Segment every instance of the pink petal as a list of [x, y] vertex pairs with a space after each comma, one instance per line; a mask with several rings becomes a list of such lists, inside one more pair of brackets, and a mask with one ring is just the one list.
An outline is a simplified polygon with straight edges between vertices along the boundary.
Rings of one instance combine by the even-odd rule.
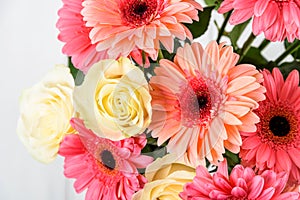
[[269, 187], [271, 188], [264, 189], [260, 195], [257, 199], [257, 200], [261, 200], [272, 199], [273, 193], [274, 195], [275, 189], [273, 187]]
[[255, 176], [252, 180], [249, 187], [249, 191], [248, 198], [251, 199], [256, 199], [261, 193], [263, 189], [264, 185], [264, 179], [260, 176]]
[[299, 193], [295, 192], [287, 192], [282, 194], [281, 194], [275, 199], [278, 200], [288, 200], [286, 199], [293, 200], [297, 200], [299, 197]]
[[271, 153], [273, 153], [270, 151], [272, 151], [267, 144], [263, 143], [262, 142], [257, 150], [256, 159], [257, 162], [261, 163], [265, 163], [269, 158]]
[[282, 86], [283, 88], [284, 82], [283, 76], [282, 74], [278, 68], [274, 68], [272, 72], [272, 74], [274, 78], [275, 84], [277, 88], [277, 91], [281, 91]]
[[87, 169], [87, 171], [81, 174], [77, 179], [74, 184], [74, 187], [77, 193], [80, 193], [88, 187], [94, 179], [94, 177], [92, 173], [90, 173]]
[[291, 159], [295, 165], [299, 168], [300, 168], [300, 158], [299, 160], [300, 156], [300, 150], [295, 148], [292, 148], [288, 150], [288, 154]]
[[232, 8], [233, 10], [233, 5], [232, 5], [234, 1], [235, 0], [226, 0], [222, 1], [222, 2], [219, 9], [218, 8], [218, 12], [222, 14], [227, 12], [231, 10]]
[[227, 161], [225, 158], [223, 161], [219, 163], [217, 172], [221, 174], [225, 177], [226, 177], [227, 180], [228, 178], [228, 170]]
[[236, 198], [241, 198], [239, 199], [244, 198], [247, 196], [247, 193], [243, 188], [239, 187], [235, 187], [231, 190], [231, 194]]
[[285, 150], [277, 150], [276, 155], [276, 166], [278, 171], [282, 171], [282, 170], [289, 174], [291, 169], [292, 164], [289, 156]]
[[257, 0], [256, 4], [255, 2], [254, 11], [254, 15], [258, 17], [259, 16], [261, 16], [266, 9], [269, 3], [269, 1], [263, 0]]
[[213, 179], [215, 186], [219, 188], [220, 190], [231, 191], [232, 188], [227, 179], [227, 178], [218, 172], [213, 175]]
[[253, 16], [254, 12], [253, 13], [253, 8], [247, 8], [245, 9], [239, 10], [235, 10], [232, 14], [229, 20], [230, 24], [235, 25], [240, 24], [246, 21]]
[[283, 101], [287, 100], [292, 93], [293, 95], [293, 92], [294, 88], [298, 88], [299, 82], [299, 72], [296, 70], [292, 70], [294, 71], [290, 72], [282, 88], [280, 96], [280, 100]]

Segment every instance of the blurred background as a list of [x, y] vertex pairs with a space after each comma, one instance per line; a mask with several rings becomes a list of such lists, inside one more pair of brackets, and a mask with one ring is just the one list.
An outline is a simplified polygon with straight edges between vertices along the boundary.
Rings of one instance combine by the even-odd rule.
[[[63, 172], [63, 159], [59, 157], [52, 163], [48, 165], [42, 164], [32, 158], [19, 140], [16, 133], [16, 129], [19, 111], [18, 99], [23, 89], [33, 86], [36, 83], [56, 64], [67, 64], [66, 56], [61, 53], [61, 49], [63, 45], [57, 38], [58, 32], [55, 25], [58, 18], [57, 11], [62, 5], [61, 0], [29, 0], [25, 1], [17, 0], [12, 0], [6, 1], [2, 0], [0, 3], [0, 63], [2, 74], [0, 78], [0, 121], [1, 127], [0, 136], [0, 200], [75, 200], [84, 199], [82, 195], [76, 195], [72, 188], [72, 180], [65, 179]], [[216, 39], [217, 35], [217, 30], [212, 23], [216, 19], [220, 25], [223, 19], [215, 12], [211, 20], [211, 24], [206, 34], [198, 39], [204, 46], [212, 39]], [[270, 59], [275, 58], [282, 53], [283, 47], [281, 43], [275, 43], [270, 45], [264, 50], [264, 54]], [[245, 37], [251, 33], [251, 27], [248, 27], [244, 37], [239, 42], [241, 45]], [[262, 35], [256, 39], [255, 43], [259, 44], [263, 37]], [[223, 38], [222, 41], [228, 41]]]

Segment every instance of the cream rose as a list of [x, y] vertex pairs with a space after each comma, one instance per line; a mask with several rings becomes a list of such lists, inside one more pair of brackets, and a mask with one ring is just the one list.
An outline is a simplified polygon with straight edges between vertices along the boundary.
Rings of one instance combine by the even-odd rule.
[[31, 88], [24, 90], [20, 99], [20, 115], [17, 128], [17, 134], [31, 155], [38, 160], [45, 163], [49, 163], [55, 159], [59, 148], [59, 145], [64, 135], [73, 132], [69, 122], [74, 114], [73, 103], [74, 80], [67, 67], [61, 65], [56, 67], [51, 71], [38, 83]]
[[161, 199], [176, 200], [180, 200], [179, 193], [183, 191], [183, 188], [186, 183], [191, 182], [196, 174], [194, 168], [190, 167], [179, 161], [177, 161], [177, 157], [171, 154], [168, 154], [162, 158], [158, 158], [151, 164], [147, 167], [145, 175], [148, 181], [145, 185], [143, 189], [139, 191], [133, 196], [132, 200], [148, 200]]
[[151, 118], [151, 98], [149, 91], [148, 84], [142, 72], [138, 67], [134, 66], [128, 58], [121, 57], [119, 60], [103, 60], [93, 65], [86, 75], [82, 85], [75, 87], [74, 98], [75, 108], [86, 127], [94, 131], [98, 136], [107, 138], [113, 140], [119, 140], [142, 133], [149, 125]]

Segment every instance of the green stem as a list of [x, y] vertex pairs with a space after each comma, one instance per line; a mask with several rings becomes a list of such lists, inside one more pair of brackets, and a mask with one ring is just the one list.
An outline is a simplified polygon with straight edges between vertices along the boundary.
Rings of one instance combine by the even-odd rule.
[[146, 55], [144, 51], [142, 51], [142, 70], [144, 74], [145, 72], [145, 65], [146, 59]]
[[164, 57], [161, 49], [159, 49], [157, 61], [162, 60], [160, 59], [164, 59]]
[[242, 48], [239, 53], [241, 56], [239, 61], [242, 61], [245, 56], [249, 50], [251, 46], [252, 43], [256, 37], [253, 33], [251, 33], [247, 40], [245, 42]]
[[269, 43], [270, 45], [270, 41], [265, 39], [263, 41], [258, 48], [259, 49], [262, 51], [266, 46], [268, 46]]
[[300, 40], [296, 40], [296, 42], [295, 42], [288, 47], [285, 52], [282, 53], [275, 61], [275, 63], [279, 64], [284, 58], [290, 54], [291, 54], [297, 50], [300, 46]]
[[216, 41], [218, 42], [216, 43], [219, 43], [222, 36], [225, 30], [225, 28], [228, 22], [232, 12], [231, 10], [230, 12], [228, 12], [221, 27], [219, 31], [218, 36]]

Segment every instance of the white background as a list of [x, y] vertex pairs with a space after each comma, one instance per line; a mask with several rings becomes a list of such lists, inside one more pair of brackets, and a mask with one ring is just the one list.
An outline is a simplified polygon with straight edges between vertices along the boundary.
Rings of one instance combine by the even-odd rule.
[[47, 165], [39, 163], [30, 156], [16, 135], [16, 126], [19, 112], [18, 99], [23, 89], [30, 87], [37, 82], [56, 64], [66, 64], [66, 57], [60, 53], [62, 45], [57, 39], [58, 32], [55, 27], [57, 16], [57, 10], [61, 7], [62, 3], [58, 0], [10, 0], [8, 1], [0, 1], [0, 64], [1, 68], [0, 87], [0, 122], [1, 126], [0, 159], [0, 200], [64, 200], [68, 194], [69, 186], [63, 174], [63, 159], [59, 158], [53, 163]]
[[[75, 196], [71, 187], [71, 183], [64, 178], [63, 171], [63, 160], [60, 156], [53, 164], [45, 165], [34, 160], [27, 152], [19, 140], [16, 134], [16, 126], [19, 113], [18, 100], [22, 90], [31, 86], [37, 82], [56, 64], [66, 64], [66, 56], [61, 54], [62, 43], [57, 40], [57, 36], [58, 32], [55, 27], [57, 19], [57, 11], [62, 5], [61, 1], [57, 0], [0, 0], [0, 67], [1, 71], [0, 84], [0, 157], [0, 200], [62, 200], [68, 198], [72, 200], [79, 199], [83, 199], [82, 195]], [[275, 44], [276, 48], [267, 48], [265, 53], [269, 57], [274, 58], [281, 53], [282, 46], [279, 44]], [[205, 37], [201, 37], [201, 42], [205, 45], [209, 42], [208, 38], [215, 39], [217, 34], [215, 29], [211, 26]]]

